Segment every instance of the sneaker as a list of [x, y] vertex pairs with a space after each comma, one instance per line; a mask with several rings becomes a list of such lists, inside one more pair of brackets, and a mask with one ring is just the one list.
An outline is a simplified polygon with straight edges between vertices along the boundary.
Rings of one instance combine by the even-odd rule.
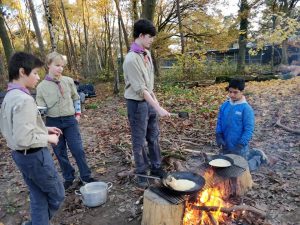
[[73, 184], [73, 180], [71, 181], [66, 180], [66, 182], [65, 180], [63, 184], [64, 186], [65, 191], [66, 190], [70, 188]]
[[147, 178], [143, 177], [137, 176], [137, 186], [140, 188], [146, 189], [149, 185]]
[[268, 164], [269, 162], [269, 160], [267, 156], [264, 152], [263, 150], [259, 149], [253, 149], [257, 154], [261, 156], [262, 162], [262, 164]]
[[[137, 185], [139, 188], [146, 189], [149, 185], [148, 178], [139, 176], [138, 175], [136, 176], [137, 178]], [[148, 175], [147, 172], [140, 172], [138, 173], [137, 174], [145, 175]]]
[[158, 168], [152, 168], [151, 171], [151, 175], [156, 176], [162, 178], [165, 176], [166, 172], [160, 167]]
[[87, 183], [96, 182], [97, 180], [91, 177], [87, 178], [89, 179], [80, 179], [81, 183]]

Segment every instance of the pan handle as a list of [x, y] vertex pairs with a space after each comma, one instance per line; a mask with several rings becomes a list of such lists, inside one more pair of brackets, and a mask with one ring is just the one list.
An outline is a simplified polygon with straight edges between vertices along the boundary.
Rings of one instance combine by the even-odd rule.
[[161, 178], [159, 177], [152, 176], [140, 174], [133, 174], [140, 177], [141, 177], [153, 179], [156, 179], [161, 180]]

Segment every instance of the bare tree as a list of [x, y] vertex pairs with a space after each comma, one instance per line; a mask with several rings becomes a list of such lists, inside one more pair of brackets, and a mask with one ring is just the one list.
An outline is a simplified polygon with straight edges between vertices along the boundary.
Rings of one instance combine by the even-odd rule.
[[126, 30], [122, 16], [122, 15], [119, 4], [119, 0], [114, 0], [115, 2], [118, 13], [118, 15], [121, 25], [123, 31], [125, 44], [127, 48], [127, 51], [129, 51], [130, 47], [128, 38], [128, 34]]
[[50, 1], [52, 0], [42, 0], [43, 2], [43, 7], [44, 5], [46, 19], [49, 32], [50, 38], [51, 47], [52, 51], [55, 51], [57, 48], [57, 46], [55, 42], [55, 34], [53, 24], [52, 17], [50, 11]]
[[28, 5], [30, 10], [31, 18], [35, 31], [38, 42], [39, 47], [40, 51], [42, 57], [45, 57], [45, 50], [42, 37], [37, 18], [33, 2], [32, 0], [26, 0], [28, 1]]
[[69, 26], [65, 11], [64, 5], [62, 0], [60, 0], [62, 13], [63, 15], [65, 26], [67, 31], [67, 35], [69, 40], [70, 46], [70, 51], [73, 57], [71, 59], [72, 63], [73, 61], [74, 67], [77, 71], [77, 66], [78, 66], [77, 62], [77, 58], [73, 42]]

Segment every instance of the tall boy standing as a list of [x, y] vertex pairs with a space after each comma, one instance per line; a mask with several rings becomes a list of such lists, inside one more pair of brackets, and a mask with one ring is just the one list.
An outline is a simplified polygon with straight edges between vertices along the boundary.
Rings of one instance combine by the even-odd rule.
[[46, 127], [43, 122], [35, 102], [28, 89], [35, 87], [39, 79], [38, 70], [44, 64], [37, 58], [30, 54], [19, 52], [13, 55], [9, 63], [9, 81], [7, 93], [1, 105], [0, 120], [0, 127], [3, 135], [7, 142], [8, 147], [12, 150], [12, 157], [21, 172], [30, 192], [31, 221], [22, 224], [31, 225], [49, 225], [53, 215], [59, 208], [64, 198], [64, 190], [62, 182], [60, 180], [51, 155], [47, 147], [47, 143], [57, 144], [59, 135], [61, 134], [61, 130], [55, 127]]
[[[136, 173], [141, 174], [146, 174], [148, 169], [148, 162], [147, 153], [145, 147], [145, 141], [147, 141], [149, 150], [149, 154], [151, 165], [151, 171], [152, 175], [163, 176], [163, 171], [161, 168], [161, 156], [159, 142], [158, 113], [161, 117], [170, 116], [170, 113], [160, 106], [153, 91], [154, 87], [154, 67], [149, 49], [156, 34], [156, 30], [151, 21], [144, 19], [140, 19], [134, 23], [134, 41], [129, 52], [126, 56], [123, 66], [125, 81], [125, 95], [129, 122], [131, 130], [132, 144], [133, 151], [136, 169]], [[146, 178], [138, 177], [138, 185], [141, 187], [147, 187]]]

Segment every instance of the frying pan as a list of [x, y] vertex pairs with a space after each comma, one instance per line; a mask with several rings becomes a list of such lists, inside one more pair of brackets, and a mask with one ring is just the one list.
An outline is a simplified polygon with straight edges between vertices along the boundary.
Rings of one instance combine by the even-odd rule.
[[170, 113], [171, 116], [178, 116], [180, 118], [184, 118], [188, 119], [189, 117], [189, 113], [187, 112], [180, 112], [176, 113]]
[[[158, 179], [160, 180], [162, 185], [169, 190], [173, 191], [177, 193], [185, 194], [189, 194], [197, 192], [203, 188], [205, 184], [205, 179], [201, 176], [195, 173], [182, 171], [178, 172], [174, 172], [168, 173], [163, 176], [163, 178], [161, 178], [153, 176], [144, 175], [138, 174], [134, 174], [141, 177], [156, 179]], [[179, 191], [174, 189], [167, 184], [167, 182], [166, 182], [169, 176], [171, 176], [175, 178], [176, 179], [186, 179], [192, 181], [196, 184], [193, 188], [185, 191]]]
[[[210, 156], [208, 160], [208, 164], [213, 167], [216, 168], [222, 168], [229, 167], [233, 165], [234, 165], [234, 160], [231, 158], [227, 156], [223, 155], [212, 155], [214, 156]], [[210, 165], [209, 163], [214, 160], [216, 159], [222, 159], [227, 161], [231, 164], [228, 166], [222, 166]]]

